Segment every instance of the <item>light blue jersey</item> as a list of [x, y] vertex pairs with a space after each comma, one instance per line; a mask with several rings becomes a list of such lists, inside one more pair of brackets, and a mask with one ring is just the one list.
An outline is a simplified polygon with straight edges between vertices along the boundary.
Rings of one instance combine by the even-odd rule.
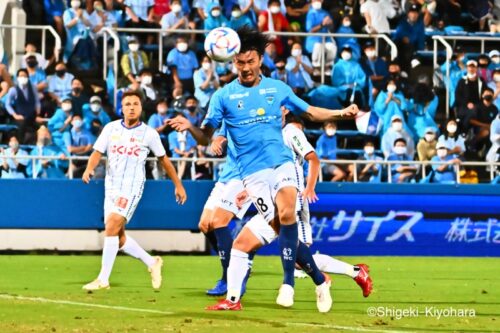
[[241, 179], [240, 176], [237, 165], [236, 160], [234, 153], [234, 145], [231, 139], [227, 134], [227, 129], [224, 121], [221, 127], [218, 132], [218, 135], [226, 137], [227, 141], [227, 151], [226, 162], [224, 163], [223, 170], [219, 176], [218, 182], [222, 183], [226, 183], [232, 180], [237, 179]]
[[255, 87], [246, 87], [240, 84], [238, 80], [234, 80], [215, 93], [210, 102], [208, 114], [202, 125], [217, 128], [221, 127], [223, 119], [226, 125], [228, 133], [234, 144], [234, 151], [238, 168], [242, 179], [256, 172], [269, 168], [275, 168], [287, 162], [293, 162], [291, 151], [283, 143], [281, 117], [282, 113], [281, 106], [288, 104], [293, 105], [297, 113], [305, 112], [310, 106], [295, 95], [290, 87], [281, 81], [261, 76], [261, 82]]

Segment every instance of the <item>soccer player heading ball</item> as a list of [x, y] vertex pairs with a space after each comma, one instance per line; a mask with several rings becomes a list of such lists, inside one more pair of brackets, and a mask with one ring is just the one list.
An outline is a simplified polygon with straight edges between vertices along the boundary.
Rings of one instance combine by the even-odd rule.
[[125, 233], [125, 225], [130, 221], [141, 198], [145, 182], [145, 167], [146, 159], [150, 151], [156, 156], [175, 186], [175, 195], [177, 203], [184, 204], [187, 198], [185, 190], [163, 148], [158, 132], [140, 121], [142, 110], [141, 96], [138, 92], [133, 91], [124, 93], [122, 100], [122, 108], [124, 119], [111, 122], [104, 127], [94, 146], [94, 150], [89, 159], [87, 167], [82, 177], [84, 183], [89, 183], [95, 169], [99, 163], [103, 154], [107, 153], [108, 163], [105, 180], [105, 200], [104, 204], [105, 234], [101, 269], [98, 278], [82, 287], [87, 290], [109, 289], [109, 277], [119, 249], [130, 255], [141, 260], [148, 268], [151, 274], [153, 288], [158, 289], [161, 284], [161, 275], [162, 259], [158, 257], [153, 257], [140, 247], [136, 241]]
[[[289, 105], [296, 115], [313, 121], [320, 122], [355, 116], [359, 109], [355, 104], [341, 110], [332, 110], [311, 106], [296, 96], [290, 87], [281, 81], [265, 77], [261, 73], [260, 68], [262, 64], [264, 51], [269, 41], [268, 37], [256, 30], [245, 27], [237, 31], [241, 42], [240, 53], [234, 57], [233, 63], [238, 72], [238, 78], [217, 91], [210, 101], [208, 113], [200, 129], [192, 126], [186, 118], [178, 117], [168, 121], [173, 128], [180, 131], [189, 130], [197, 141], [201, 144], [207, 145], [215, 130], [225, 123], [228, 134], [234, 144], [234, 151], [237, 167], [245, 188], [258, 211], [269, 223], [277, 216], [280, 223], [279, 243], [284, 276], [277, 300], [278, 304], [287, 307], [293, 305], [294, 269], [297, 255], [298, 241], [298, 231], [295, 217], [296, 213], [297, 183], [291, 151], [284, 144], [281, 129], [282, 106]], [[230, 276], [228, 276], [228, 296], [220, 308], [230, 308], [239, 305], [241, 286], [232, 285]], [[248, 253], [232, 249], [230, 262], [242, 270], [247, 270]]]

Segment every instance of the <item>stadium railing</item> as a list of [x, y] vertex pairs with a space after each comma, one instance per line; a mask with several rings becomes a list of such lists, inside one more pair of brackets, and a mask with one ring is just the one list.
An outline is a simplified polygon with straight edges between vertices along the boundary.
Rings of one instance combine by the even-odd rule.
[[[353, 183], [359, 183], [358, 165], [377, 164], [387, 169], [387, 182], [392, 184], [392, 173], [391, 166], [398, 164], [408, 166], [415, 166], [422, 179], [426, 178], [428, 174], [427, 167], [437, 165], [449, 164], [451, 163], [436, 161], [403, 161], [373, 160], [349, 160], [345, 159], [329, 160], [322, 159], [320, 162], [325, 165], [353, 165]], [[486, 167], [489, 172], [490, 182], [493, 182], [500, 173], [500, 162], [493, 162], [463, 161], [459, 163], [453, 163], [454, 169], [456, 176], [456, 184], [460, 184], [460, 167]], [[64, 160], [69, 162], [68, 178], [73, 179], [72, 161], [85, 161], [90, 158], [87, 156], [45, 156], [19, 155], [15, 156], [5, 155], [0, 158], [10, 158], [14, 157], [18, 160]], [[225, 158], [195, 157], [187, 158], [169, 158], [175, 166], [180, 162], [191, 163], [211, 163], [214, 170], [216, 165], [220, 164], [225, 162]], [[148, 158], [146, 161], [151, 162], [157, 161], [155, 158]], [[319, 181], [323, 182], [322, 171], [319, 174]], [[36, 178], [36, 173], [33, 172], [34, 178]], [[102, 161], [106, 161], [105, 156]]]
[[[59, 56], [59, 52], [62, 48], [62, 42], [61, 38], [53, 27], [49, 25], [18, 25], [0, 24], [0, 32], [3, 36], [5, 29], [13, 29], [36, 30], [41, 30], [42, 34], [42, 38], [41, 53], [44, 58], [46, 58], [46, 45], [47, 31], [53, 36], [55, 40], [54, 53], [57, 62]], [[24, 47], [24, 41], [23, 44]]]

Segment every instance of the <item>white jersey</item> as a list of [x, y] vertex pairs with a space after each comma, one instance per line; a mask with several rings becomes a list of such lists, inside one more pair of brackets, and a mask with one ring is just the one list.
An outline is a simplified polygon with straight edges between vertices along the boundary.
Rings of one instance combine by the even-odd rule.
[[93, 148], [102, 153], [107, 153], [108, 161], [105, 180], [105, 187], [106, 191], [117, 191], [123, 193], [142, 193], [145, 180], [145, 162], [150, 150], [157, 158], [166, 155], [165, 150], [162, 145], [158, 132], [152, 128], [141, 122], [140, 124], [132, 128], [126, 128], [121, 120], [116, 120], [106, 125], [94, 144]]
[[296, 175], [296, 180], [298, 184], [298, 189], [300, 193], [305, 189], [304, 172], [303, 167], [305, 156], [311, 152], [314, 152], [314, 148], [312, 146], [308, 141], [303, 131], [298, 128], [292, 124], [287, 124], [282, 131], [284, 142], [291, 150], [294, 158], [294, 162]]

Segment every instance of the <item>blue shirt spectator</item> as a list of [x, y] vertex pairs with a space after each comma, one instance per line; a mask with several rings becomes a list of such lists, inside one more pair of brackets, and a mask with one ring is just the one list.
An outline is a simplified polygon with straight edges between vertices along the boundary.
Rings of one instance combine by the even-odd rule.
[[372, 43], [370, 43], [365, 46], [364, 50], [366, 57], [363, 57], [361, 61], [361, 65], [368, 79], [370, 79], [374, 87], [379, 91], [384, 89], [384, 83], [388, 76], [388, 66], [387, 62], [383, 59], [377, 56], [376, 51]]
[[[322, 3], [322, 1], [312, 1], [310, 8], [306, 16], [306, 23], [305, 30], [306, 32], [325, 33], [331, 32], [333, 28], [333, 20], [326, 10], [322, 9], [320, 4], [319, 9], [315, 9], [314, 2]], [[311, 35], [306, 37], [305, 48], [308, 53], [312, 54], [314, 49], [315, 44], [319, 43], [323, 43], [323, 37]], [[331, 37], [325, 37], [325, 43], [336, 43]]]
[[[2, 179], [18, 179], [25, 178], [26, 168], [29, 162], [29, 159], [20, 159], [15, 156], [26, 156], [29, 154], [24, 150], [19, 148], [19, 142], [16, 136], [12, 136], [9, 140], [9, 148], [5, 149], [0, 148], [0, 171]], [[15, 157], [6, 157], [8, 156], [13, 156]]]
[[83, 117], [83, 129], [88, 131], [92, 131], [92, 122], [97, 119], [103, 127], [111, 121], [110, 117], [102, 107], [101, 100], [100, 96], [94, 96], [90, 98], [90, 103], [85, 104], [82, 109]]
[[55, 71], [55, 75], [49, 76], [48, 79], [48, 91], [57, 102], [59, 105], [63, 98], [71, 94], [72, 86], [71, 84], [74, 77], [71, 73], [66, 72], [66, 67], [64, 63], [61, 62], [56, 65]]
[[464, 136], [460, 134], [457, 130], [458, 130], [457, 123], [455, 120], [449, 120], [447, 123], [446, 130], [438, 139], [438, 144], [444, 144], [448, 150], [450, 154], [454, 154], [454, 158], [464, 154], [466, 150], [465, 144], [465, 140]]
[[437, 155], [430, 160], [433, 162], [443, 162], [440, 164], [433, 164], [432, 169], [434, 173], [432, 181], [433, 183], [452, 184], [456, 183], [456, 164], [461, 162], [452, 155], [448, 155], [448, 151], [445, 145], [441, 143], [436, 146], [437, 151]]
[[176, 69], [177, 75], [180, 80], [184, 80], [193, 79], [193, 74], [195, 69], [199, 67], [198, 61], [196, 55], [193, 51], [188, 49], [184, 49], [184, 43], [187, 47], [187, 43], [183, 40], [179, 39], [177, 45], [177, 47], [173, 49], [168, 53], [166, 61], [169, 68], [175, 67]]
[[51, 135], [53, 144], [58, 147], [61, 151], [66, 152], [66, 145], [63, 138], [65, 132], [70, 132], [70, 123], [73, 115], [72, 108], [72, 104], [70, 99], [64, 99], [61, 105], [61, 108], [57, 109], [55, 113], [49, 120], [47, 125]]
[[[92, 150], [92, 146], [96, 139], [90, 132], [82, 128], [83, 126], [83, 119], [79, 116], [74, 116], [72, 120], [72, 129], [68, 131], [63, 134], [63, 140], [66, 146], [66, 152], [67, 152], [74, 156], [89, 156]], [[75, 164], [85, 164], [87, 163], [80, 163], [83, 161], [79, 161]]]
[[[308, 57], [302, 54], [302, 50], [299, 43], [295, 43], [292, 48], [292, 56], [288, 57], [286, 66], [287, 74], [287, 84], [293, 89], [296, 94], [302, 93], [312, 88], [314, 84], [310, 75], [313, 71], [312, 65]], [[299, 58], [300, 62], [297, 60]]]
[[174, 132], [169, 133], [168, 138], [169, 148], [172, 154], [172, 157], [189, 157], [193, 156], [197, 146], [196, 142], [192, 136], [188, 131], [180, 132]]
[[430, 127], [438, 131], [438, 126], [435, 120], [436, 115], [439, 101], [437, 96], [434, 95], [431, 101], [421, 101], [418, 103], [415, 99], [411, 99], [408, 104], [407, 111], [408, 109], [408, 125], [411, 131], [413, 132], [414, 138], [420, 138], [424, 136], [426, 132], [426, 130]]
[[425, 37], [426, 39], [424, 24], [422, 18], [419, 18], [419, 14], [417, 6], [413, 5], [409, 10], [407, 19], [401, 19], [399, 24], [396, 29], [393, 36], [393, 40], [412, 46], [414, 50], [423, 50], [425, 46]]
[[[338, 46], [348, 45], [351, 47], [353, 54], [353, 58], [357, 60], [361, 57], [360, 47], [358, 43], [357, 38], [351, 37], [337, 37], [336, 40]], [[345, 16], [342, 21], [342, 24], [337, 31], [338, 34], [355, 34], [354, 30], [351, 27], [351, 19], [347, 16]]]
[[411, 135], [405, 130], [402, 117], [398, 115], [394, 115], [391, 120], [391, 127], [383, 134], [381, 144], [381, 148], [385, 157], [388, 157], [393, 151], [394, 143], [400, 139], [404, 139], [405, 143], [406, 153], [412, 157], [414, 156], [415, 150], [415, 144], [413, 140]]
[[[362, 91], [366, 83], [366, 75], [358, 62], [352, 58], [352, 48], [348, 48], [345, 44], [342, 51], [342, 58], [334, 65], [331, 76], [332, 80], [332, 86], [339, 88], [339, 92], [340, 98], [345, 100], [348, 96], [347, 95], [348, 90]], [[351, 56], [348, 56], [349, 53]]]
[[[124, 4], [130, 8], [137, 17], [145, 21], [148, 21], [149, 12], [150, 8], [154, 5], [154, 0], [124, 0]], [[127, 16], [127, 20], [130, 20], [131, 18], [128, 14]]]
[[170, 118], [167, 112], [168, 108], [166, 103], [162, 103], [160, 106], [160, 102], [157, 108], [157, 113], [152, 114], [149, 119], [148, 122], [148, 126], [149, 126], [157, 130], [159, 133], [161, 140], [167, 142], [168, 138], [167, 134], [165, 134], [165, 130], [167, 127], [165, 123], [166, 120]]
[[[207, 9], [208, 16], [204, 21], [204, 29], [209, 31], [215, 28], [227, 26], [229, 22], [223, 14], [220, 5], [217, 3], [209, 3]], [[208, 33], [207, 31], [206, 36]]]
[[21, 115], [28, 121], [34, 121], [39, 113], [41, 108], [40, 100], [35, 86], [29, 81], [20, 83], [19, 78], [16, 86], [10, 88], [8, 92], [5, 107], [8, 113], [13, 116], [15, 114]]
[[219, 87], [219, 78], [212, 62], [207, 56], [204, 56], [202, 60], [201, 68], [200, 68], [194, 72], [193, 78], [195, 89], [194, 95], [199, 102], [201, 108], [205, 110], [208, 106], [209, 101], [211, 97]]
[[[417, 170], [416, 166], [407, 163], [403, 164], [400, 163], [390, 164], [391, 174], [391, 179], [392, 183], [400, 183], [409, 182], [414, 179]], [[388, 156], [387, 161], [413, 161], [413, 155], [408, 154], [406, 145], [406, 141], [403, 137], [395, 140], [392, 150], [392, 153]]]
[[[67, 160], [59, 159], [50, 159], [45, 160], [41, 159], [31, 159], [26, 169], [28, 176], [34, 178], [65, 178], [65, 169], [67, 168], [68, 164]], [[30, 152], [30, 156], [37, 156], [64, 157], [64, 154], [61, 149], [53, 144], [50, 133], [43, 125], [37, 132], [37, 146]]]
[[[372, 163], [360, 164], [362, 163], [357, 164], [358, 181], [373, 182], [381, 182], [382, 166], [380, 163], [370, 162]], [[358, 161], [383, 161], [383, 159], [375, 154], [375, 147], [373, 142], [369, 141], [364, 144], [364, 151], [362, 155], [358, 157]]]
[[80, 38], [86, 38], [89, 33], [91, 25], [87, 11], [76, 5], [75, 1], [75, 6], [70, 8], [66, 9], [63, 14], [63, 20], [66, 32], [66, 36], [65, 57], [69, 56]]
[[250, 19], [249, 15], [243, 14], [239, 5], [238, 6], [237, 4], [232, 7], [230, 20], [228, 24], [228, 27], [232, 28], [233, 30], [237, 30], [243, 26], [247, 26], [251, 28], [255, 28], [256, 26], [254, 22]]
[[401, 91], [399, 91], [397, 86], [394, 81], [391, 80], [385, 89], [379, 92], [375, 101], [373, 110], [379, 117], [382, 121], [382, 133], [385, 133], [391, 126], [392, 120], [395, 115], [399, 116], [402, 120], [404, 117], [404, 112], [407, 108], [407, 103], [406, 99]]

